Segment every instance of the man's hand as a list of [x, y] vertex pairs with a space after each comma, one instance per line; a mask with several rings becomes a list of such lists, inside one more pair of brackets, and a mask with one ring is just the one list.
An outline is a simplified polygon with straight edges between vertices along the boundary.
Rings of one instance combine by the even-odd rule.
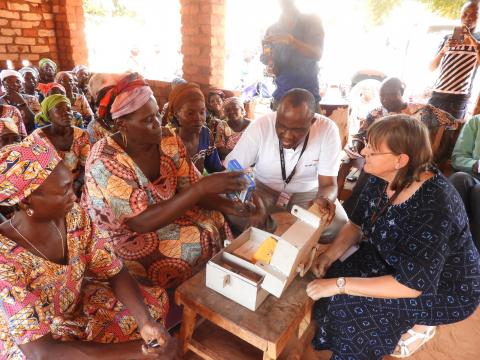
[[475, 174], [479, 174], [480, 172], [480, 160], [476, 161], [472, 167], [472, 173]]
[[320, 196], [315, 199], [314, 203], [318, 205], [320, 212], [328, 214], [325, 220], [325, 226], [328, 226], [332, 221], [335, 215], [336, 207], [335, 203], [329, 199], [325, 197]]

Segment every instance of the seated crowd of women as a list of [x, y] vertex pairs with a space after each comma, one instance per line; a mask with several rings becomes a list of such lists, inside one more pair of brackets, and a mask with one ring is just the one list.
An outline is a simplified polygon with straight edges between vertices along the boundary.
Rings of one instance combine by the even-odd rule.
[[[55, 62], [43, 58], [36, 67], [25, 67], [19, 71], [3, 70], [0, 74], [5, 93], [0, 99], [0, 205], [5, 219], [0, 224], [0, 358], [15, 359], [68, 357], [72, 359], [95, 358], [167, 359], [176, 356], [176, 344], [166, 329], [177, 322], [170, 317], [175, 288], [204, 267], [207, 261], [223, 247], [223, 240], [232, 238], [228, 217], [255, 218], [262, 211], [258, 199], [245, 203], [231, 200], [223, 194], [244, 189], [243, 172], [225, 172], [224, 160], [250, 124], [239, 98], [226, 98], [221, 91], [211, 90], [206, 97], [198, 85], [181, 80], [174, 83], [167, 104], [161, 112], [149, 84], [139, 74], [92, 75], [85, 66], [58, 72]], [[392, 115], [373, 121], [364, 138], [364, 171], [370, 175], [355, 200], [349, 219], [327, 251], [317, 259], [313, 270], [318, 279], [309, 283], [306, 293], [316, 301], [314, 317], [318, 326], [313, 348], [331, 350], [333, 359], [380, 359], [389, 353], [402, 358], [419, 349], [435, 332], [435, 326], [464, 320], [476, 310], [480, 299], [480, 262], [462, 200], [446, 177], [434, 165], [429, 129], [417, 119], [405, 115]], [[345, 260], [342, 255], [355, 244], [360, 248]]]

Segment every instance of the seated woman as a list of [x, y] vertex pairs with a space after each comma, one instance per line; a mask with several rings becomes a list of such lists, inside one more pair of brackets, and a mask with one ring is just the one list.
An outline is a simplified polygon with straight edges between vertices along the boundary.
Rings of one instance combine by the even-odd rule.
[[72, 72], [76, 80], [77, 88], [80, 94], [84, 95], [88, 102], [93, 113], [97, 112], [96, 111], [95, 102], [89, 89], [88, 84], [91, 74], [90, 70], [84, 65], [78, 65], [73, 68]]
[[448, 135], [444, 140], [445, 130], [455, 130], [457, 126], [456, 120], [448, 113], [427, 104], [408, 102], [403, 99], [403, 95], [405, 90], [405, 85], [400, 79], [391, 77], [384, 80], [380, 88], [380, 100], [382, 107], [372, 110], [367, 116], [366, 121], [362, 123], [357, 134], [353, 136], [352, 143], [346, 146], [344, 150], [347, 155], [342, 160], [337, 180], [340, 193], [343, 188], [345, 180], [352, 167], [362, 170], [365, 160], [361, 154], [361, 151], [365, 145], [365, 138], [369, 127], [378, 120], [387, 115], [400, 114], [408, 115], [421, 121], [428, 127], [432, 146], [435, 151], [433, 161], [437, 164], [441, 164], [450, 157], [454, 144], [451, 139], [455, 131], [448, 131]]
[[215, 137], [215, 145], [219, 153], [221, 160], [224, 160], [227, 155], [231, 152], [240, 138], [243, 132], [248, 126], [250, 124], [250, 120], [245, 117], [246, 113], [241, 99], [237, 97], [226, 98], [224, 105], [225, 113], [227, 117], [227, 121], [221, 121], [217, 126]]
[[40, 110], [40, 102], [44, 97], [40, 98], [41, 94], [37, 89], [39, 78], [39, 73], [35, 68], [31, 67], [24, 67], [19, 70], [19, 72], [23, 77], [23, 85], [24, 97], [27, 103], [30, 108], [36, 115]]
[[452, 154], [451, 166], [458, 171], [450, 176], [450, 180], [458, 192], [463, 201], [469, 217], [472, 235], [474, 241], [478, 249], [480, 249], [480, 154], [480, 116], [473, 117], [464, 125], [458, 138]]
[[0, 104], [0, 118], [9, 118], [13, 120], [18, 129], [19, 133], [19, 135], [23, 138], [27, 136], [27, 132], [20, 112], [16, 107], [9, 105], [4, 104]]
[[226, 119], [224, 107], [225, 94], [220, 90], [216, 89], [212, 89], [208, 92], [206, 105], [207, 107], [206, 121], [206, 125], [215, 137], [217, 125], [222, 121]]
[[27, 101], [27, 95], [21, 93], [22, 89], [23, 78], [21, 74], [13, 70], [2, 70], [0, 74], [0, 79], [6, 93], [0, 98], [0, 104], [4, 104], [14, 106], [20, 111], [26, 130], [30, 133], [34, 128], [34, 118], [35, 114]]
[[33, 135], [39, 136], [47, 140], [55, 148], [67, 167], [72, 173], [74, 177], [74, 191], [77, 196], [81, 194], [84, 182], [84, 171], [86, 160], [90, 152], [90, 145], [88, 133], [86, 131], [72, 125], [73, 114], [72, 113], [69, 99], [63, 95], [56, 94], [45, 98], [42, 103], [42, 111], [37, 116], [49, 124], [34, 131]]
[[55, 78], [55, 82], [63, 86], [66, 92], [66, 96], [70, 101], [73, 110], [78, 112], [82, 115], [83, 119], [83, 126], [81, 127], [86, 127], [91, 120], [93, 119], [94, 115], [87, 100], [85, 96], [74, 92], [75, 81], [72, 74], [66, 71], [62, 71], [57, 74]]
[[[170, 352], [171, 341], [163, 325], [168, 308], [168, 300], [164, 289], [139, 287], [111, 249], [105, 234], [92, 225], [87, 214], [74, 200], [72, 189], [72, 176], [54, 150], [40, 138], [30, 136], [21, 143], [0, 150], [0, 182], [4, 191], [0, 195], [0, 206], [18, 206], [15, 214], [10, 220], [0, 224], [0, 288], [0, 358], [16, 359], [101, 358], [105, 359], [132, 358], [139, 359], [153, 358], [153, 352]], [[148, 348], [144, 344], [155, 339], [162, 347], [156, 350]]]
[[219, 172], [225, 170], [220, 160], [218, 151], [214, 145], [214, 141], [213, 136], [209, 128], [205, 126], [205, 114], [206, 112], [204, 96], [198, 85], [193, 83], [185, 83], [176, 86], [170, 93], [168, 102], [167, 117], [169, 120], [169, 128], [176, 130], [187, 150], [188, 155], [198, 170], [202, 174], [205, 170], [209, 173]]
[[[359, 197], [350, 222], [345, 225], [327, 251], [319, 257], [313, 269], [317, 276], [326, 278], [312, 281], [307, 288], [308, 295], [316, 301], [313, 316], [319, 327], [312, 343], [316, 350], [327, 349], [333, 351], [333, 358], [375, 360], [389, 354], [399, 357], [405, 357], [414, 352], [434, 335], [436, 326], [460, 321], [470, 316], [478, 306], [480, 299], [480, 256], [472, 241], [464, 206], [455, 189], [438, 170], [430, 166], [432, 154], [427, 127], [418, 121], [403, 115], [392, 115], [375, 122], [368, 132], [368, 144], [362, 151], [366, 161], [364, 170], [372, 175]], [[346, 259], [338, 260], [353, 244], [359, 244], [359, 250]]]
[[201, 178], [190, 161], [182, 141], [167, 129], [161, 129], [158, 106], [148, 85], [144, 82], [127, 88], [117, 96], [112, 106], [112, 114], [119, 132], [98, 141], [93, 147], [86, 166], [86, 184], [85, 203], [95, 224], [108, 231], [116, 253], [124, 262], [132, 274], [143, 283], [159, 285], [166, 288], [174, 288], [202, 267], [222, 246], [222, 241], [231, 235], [222, 213], [244, 216], [249, 215], [249, 210], [242, 203], [234, 203], [216, 194], [240, 190], [245, 186], [240, 173], [223, 173]]
[[[57, 94], [61, 95], [66, 96], [66, 92], [63, 86], [55, 82], [47, 84], [43, 89], [46, 91], [45, 97]], [[72, 122], [72, 126], [76, 126], [82, 129], [84, 122], [82, 115], [78, 112], [72, 110], [73, 117]], [[35, 117], [35, 127], [37, 128], [45, 126], [49, 124], [41, 117]]]
[[137, 74], [133, 73], [131, 74], [94, 74], [91, 78], [88, 86], [92, 95], [95, 100], [97, 111], [97, 117], [87, 125], [87, 130], [90, 136], [91, 143], [94, 144], [102, 138], [112, 135], [117, 131], [111, 115], [111, 107], [117, 94], [124, 90], [124, 88], [141, 77]]
[[55, 77], [57, 72], [57, 66], [55, 62], [48, 58], [41, 58], [43, 59], [39, 60], [38, 66], [39, 72], [39, 81], [37, 87], [38, 89], [44, 93], [45, 93], [42, 88], [47, 84], [54, 82]]

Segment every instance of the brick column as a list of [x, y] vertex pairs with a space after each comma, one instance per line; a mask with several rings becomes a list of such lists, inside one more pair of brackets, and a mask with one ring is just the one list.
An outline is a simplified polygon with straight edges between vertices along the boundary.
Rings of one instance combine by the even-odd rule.
[[213, 86], [223, 88], [224, 82], [225, 29], [225, 0], [180, 0], [181, 5], [182, 39], [183, 67], [183, 75], [186, 80], [196, 82], [202, 85]]
[[58, 54], [59, 68], [71, 70], [76, 65], [83, 64], [88, 66], [88, 54], [85, 37], [84, 28], [85, 23], [82, 0], [51, 0], [55, 23], [55, 31], [57, 43], [60, 50]]
[[50, 1], [34, 0], [18, 0], [12, 1], [0, 1], [0, 67], [6, 67], [5, 61], [10, 60], [15, 68], [21, 67], [22, 60], [28, 60], [32, 63], [36, 63], [40, 58], [46, 56], [51, 57], [54, 61], [58, 60], [53, 18], [51, 11]]

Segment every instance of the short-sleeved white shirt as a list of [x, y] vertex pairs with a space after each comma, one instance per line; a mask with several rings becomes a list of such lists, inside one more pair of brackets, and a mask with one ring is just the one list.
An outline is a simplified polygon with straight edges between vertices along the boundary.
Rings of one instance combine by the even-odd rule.
[[316, 191], [318, 187], [318, 175], [327, 176], [337, 176], [340, 162], [341, 142], [337, 125], [332, 120], [315, 113], [316, 121], [312, 124], [306, 149], [299, 161], [298, 160], [303, 146], [303, 142], [294, 149], [284, 149], [284, 153], [287, 178], [298, 161], [295, 174], [289, 184], [285, 186], [283, 181], [280, 161], [279, 140], [275, 129], [276, 117], [276, 112], [272, 112], [252, 122], [246, 130], [233, 150], [226, 158], [226, 162], [236, 159], [242, 167], [247, 168], [254, 165], [254, 174], [256, 179], [275, 190], [290, 193]]

